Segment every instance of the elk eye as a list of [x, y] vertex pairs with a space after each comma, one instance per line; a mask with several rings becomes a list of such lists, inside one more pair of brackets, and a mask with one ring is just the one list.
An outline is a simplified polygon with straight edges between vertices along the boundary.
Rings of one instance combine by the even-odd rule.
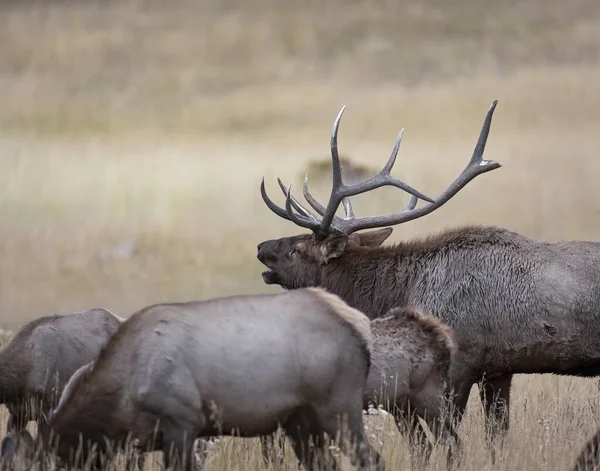
[[291, 249], [288, 255], [289, 257], [293, 257], [297, 255], [299, 252], [296, 248], [292, 248], [294, 249]]

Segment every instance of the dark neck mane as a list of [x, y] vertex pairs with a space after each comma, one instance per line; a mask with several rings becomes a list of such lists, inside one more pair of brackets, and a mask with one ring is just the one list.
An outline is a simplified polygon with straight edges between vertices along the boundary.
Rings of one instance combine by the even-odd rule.
[[439, 257], [445, 257], [449, 254], [473, 250], [480, 250], [488, 246], [519, 246], [529, 239], [504, 229], [492, 227], [467, 226], [445, 231], [428, 237], [377, 248], [352, 248], [340, 258], [333, 260], [323, 268], [321, 286], [339, 296], [352, 306], [364, 312], [372, 319], [386, 315], [390, 308], [406, 306], [411, 288], [429, 264]]

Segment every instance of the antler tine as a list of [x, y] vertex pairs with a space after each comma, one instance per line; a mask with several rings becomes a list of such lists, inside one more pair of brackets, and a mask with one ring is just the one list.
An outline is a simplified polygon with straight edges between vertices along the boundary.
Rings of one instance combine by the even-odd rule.
[[354, 218], [356, 217], [351, 203], [350, 198], [344, 198], [342, 201], [346, 216], [346, 218]]
[[[335, 214], [343, 197], [343, 193], [345, 186], [342, 179], [341, 168], [338, 151], [337, 144], [339, 125], [346, 106], [345, 104], [338, 114], [333, 125], [330, 143], [332, 163], [332, 188], [330, 198], [327, 206], [322, 214], [323, 216], [320, 227], [321, 233], [327, 233], [331, 232], [331, 226], [336, 217]], [[307, 189], [305, 193], [310, 195]], [[315, 200], [311, 196], [311, 200]]]
[[391, 171], [396, 160], [397, 155], [405, 129], [402, 129], [395, 142], [393, 149], [387, 162], [380, 172], [367, 180], [352, 185], [344, 186], [344, 196], [354, 196], [363, 193], [385, 186], [393, 186], [421, 199], [428, 202], [433, 203], [433, 199], [425, 195], [402, 181], [391, 175]]
[[491, 126], [492, 117], [497, 103], [497, 99], [492, 104], [487, 113], [473, 154], [468, 164], [452, 184], [433, 202], [419, 208], [415, 208], [418, 201], [415, 194], [405, 209], [397, 213], [385, 216], [368, 217], [342, 220], [340, 230], [346, 234], [360, 230], [399, 224], [424, 216], [440, 207], [448, 201], [467, 184], [477, 176], [501, 167], [498, 162], [490, 160], [483, 160], [483, 155]]
[[[287, 220], [294, 222], [294, 219], [290, 218], [289, 214], [287, 210], [280, 207], [271, 200], [267, 194], [265, 188], [264, 177], [262, 178], [260, 190], [263, 200], [268, 207], [270, 209], [276, 214], [281, 217]], [[309, 212], [304, 208], [292, 197], [292, 198], [297, 204], [299, 208], [295, 209], [301, 213], [306, 212], [305, 217], [312, 219], [318, 223], [317, 218], [313, 214]], [[282, 189], [287, 199], [287, 191], [284, 186]], [[283, 185], [280, 179], [278, 177], [278, 181], [281, 187]], [[293, 201], [291, 205], [294, 205]]]
[[[295, 210], [300, 213], [304, 216], [310, 218], [315, 221], [318, 221], [318, 218], [311, 212], [305, 208], [299, 203], [297, 199], [290, 195], [292, 205]], [[283, 183], [280, 178], [277, 178], [278, 183], [285, 197], [287, 197], [287, 189]]]
[[269, 197], [266, 192], [264, 178], [263, 176], [261, 183], [260, 189], [262, 198], [265, 203], [269, 209], [279, 216], [287, 220], [291, 220], [285, 210], [274, 203]]
[[454, 182], [437, 198], [436, 203], [440, 206], [450, 199], [468, 183], [474, 178], [479, 175], [501, 167], [501, 164], [492, 160], [482, 160], [490, 130], [493, 116], [498, 100], [495, 100], [487, 111], [478, 140], [469, 163]]
[[498, 100], [494, 100], [487, 113], [475, 148], [470, 161], [469, 166], [475, 163], [481, 164], [484, 162], [482, 158], [484, 153], [491, 126], [492, 117], [496, 107]]
[[288, 218], [297, 225], [311, 230], [314, 232], [315, 236], [324, 236], [320, 231], [320, 221], [311, 219], [312, 218], [300, 215], [293, 212], [292, 206], [291, 185], [289, 185], [286, 191], [286, 201], [285, 205]]
[[[303, 195], [310, 205], [319, 215], [323, 216], [325, 212], [326, 208], [322, 205], [312, 196], [308, 190], [308, 174], [306, 174], [304, 183], [303, 188]], [[334, 215], [333, 221], [331, 225], [335, 229], [340, 219], [337, 215]], [[348, 214], [345, 215], [348, 217]]]
[[402, 139], [405, 130], [402, 128], [396, 140], [388, 161], [382, 170], [381, 173], [389, 175], [395, 163], [397, 155]]
[[409, 202], [405, 208], [403, 209], [406, 210], [413, 210], [416, 206], [418, 202], [418, 198], [416, 196], [412, 196]]
[[304, 180], [303, 189], [303, 194], [310, 206], [322, 216], [324, 215], [326, 208], [322, 205], [309, 193], [308, 188], [308, 173], [307, 173]]
[[343, 186], [341, 171], [341, 167], [339, 157], [337, 146], [337, 141], [339, 126], [341, 119], [347, 105], [344, 105], [338, 114], [334, 122], [332, 130], [332, 134], [330, 139], [330, 143], [332, 160], [332, 171], [333, 187]]

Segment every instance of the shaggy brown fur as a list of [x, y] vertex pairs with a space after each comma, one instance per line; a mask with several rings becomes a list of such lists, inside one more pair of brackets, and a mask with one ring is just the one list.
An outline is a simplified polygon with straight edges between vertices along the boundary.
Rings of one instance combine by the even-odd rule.
[[439, 374], [443, 381], [447, 381], [452, 359], [456, 349], [451, 329], [437, 318], [410, 307], [398, 307], [390, 310], [385, 317], [371, 321], [371, 328], [377, 351], [373, 354], [375, 358], [388, 350], [391, 355], [398, 348], [408, 353], [412, 359], [412, 363], [424, 363], [429, 360], [431, 361], [432, 373]]
[[[374, 340], [372, 356], [372, 364], [365, 390], [365, 406], [370, 402], [389, 408], [399, 421], [409, 419], [412, 413], [422, 417], [434, 432], [440, 429], [439, 419], [442, 419], [444, 394], [450, 382], [449, 374], [455, 349], [451, 329], [435, 317], [425, 314], [411, 307], [402, 307], [390, 310], [386, 316], [372, 321], [371, 326]], [[447, 435], [454, 435], [453, 429], [442, 425], [443, 432]]]
[[409, 328], [418, 328], [429, 335], [426, 336], [432, 348], [442, 354], [439, 358], [448, 358], [448, 354], [451, 354], [457, 349], [453, 339], [452, 331], [448, 325], [442, 323], [438, 318], [422, 312], [411, 307], [397, 307], [390, 310], [385, 318], [376, 319], [372, 321], [372, 327], [379, 325], [383, 321], [391, 318], [400, 322], [396, 323], [398, 327], [406, 326]]

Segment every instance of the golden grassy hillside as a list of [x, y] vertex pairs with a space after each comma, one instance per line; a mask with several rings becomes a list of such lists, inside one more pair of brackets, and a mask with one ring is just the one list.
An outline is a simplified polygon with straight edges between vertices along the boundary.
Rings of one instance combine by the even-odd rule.
[[[125, 317], [149, 303], [278, 290], [263, 284], [255, 244], [300, 230], [269, 212], [260, 198], [259, 187], [263, 174], [270, 194], [282, 201], [276, 182], [277, 175], [298, 190], [310, 161], [329, 158], [329, 136], [334, 118], [343, 104], [347, 106], [339, 134], [340, 152], [375, 171], [385, 163], [399, 129], [407, 129], [394, 174], [433, 197], [456, 177], [470, 157], [488, 106], [499, 99], [485, 158], [501, 161], [503, 168], [477, 178], [435, 214], [395, 229], [393, 240], [409, 238], [465, 223], [495, 224], [546, 240], [579, 238], [600, 241], [600, 206], [597, 181], [600, 170], [600, 9], [593, 0], [542, 0], [364, 1], [187, 0], [59, 1], [0, 2], [0, 325], [10, 330], [44, 314], [104, 306]], [[462, 470], [563, 470], [569, 467], [586, 439], [600, 424], [596, 381], [523, 375], [513, 387], [512, 429], [495, 465], [484, 448], [479, 404], [473, 402], [461, 431], [467, 448]], [[262, 469], [255, 440], [240, 442], [220, 441], [208, 469]], [[393, 188], [355, 199], [359, 214], [387, 213], [403, 207], [408, 198]], [[408, 467], [405, 441], [389, 426], [376, 432], [392, 470]], [[327, 197], [327, 181], [314, 174], [316, 196]], [[439, 453], [427, 469], [443, 469]]]

